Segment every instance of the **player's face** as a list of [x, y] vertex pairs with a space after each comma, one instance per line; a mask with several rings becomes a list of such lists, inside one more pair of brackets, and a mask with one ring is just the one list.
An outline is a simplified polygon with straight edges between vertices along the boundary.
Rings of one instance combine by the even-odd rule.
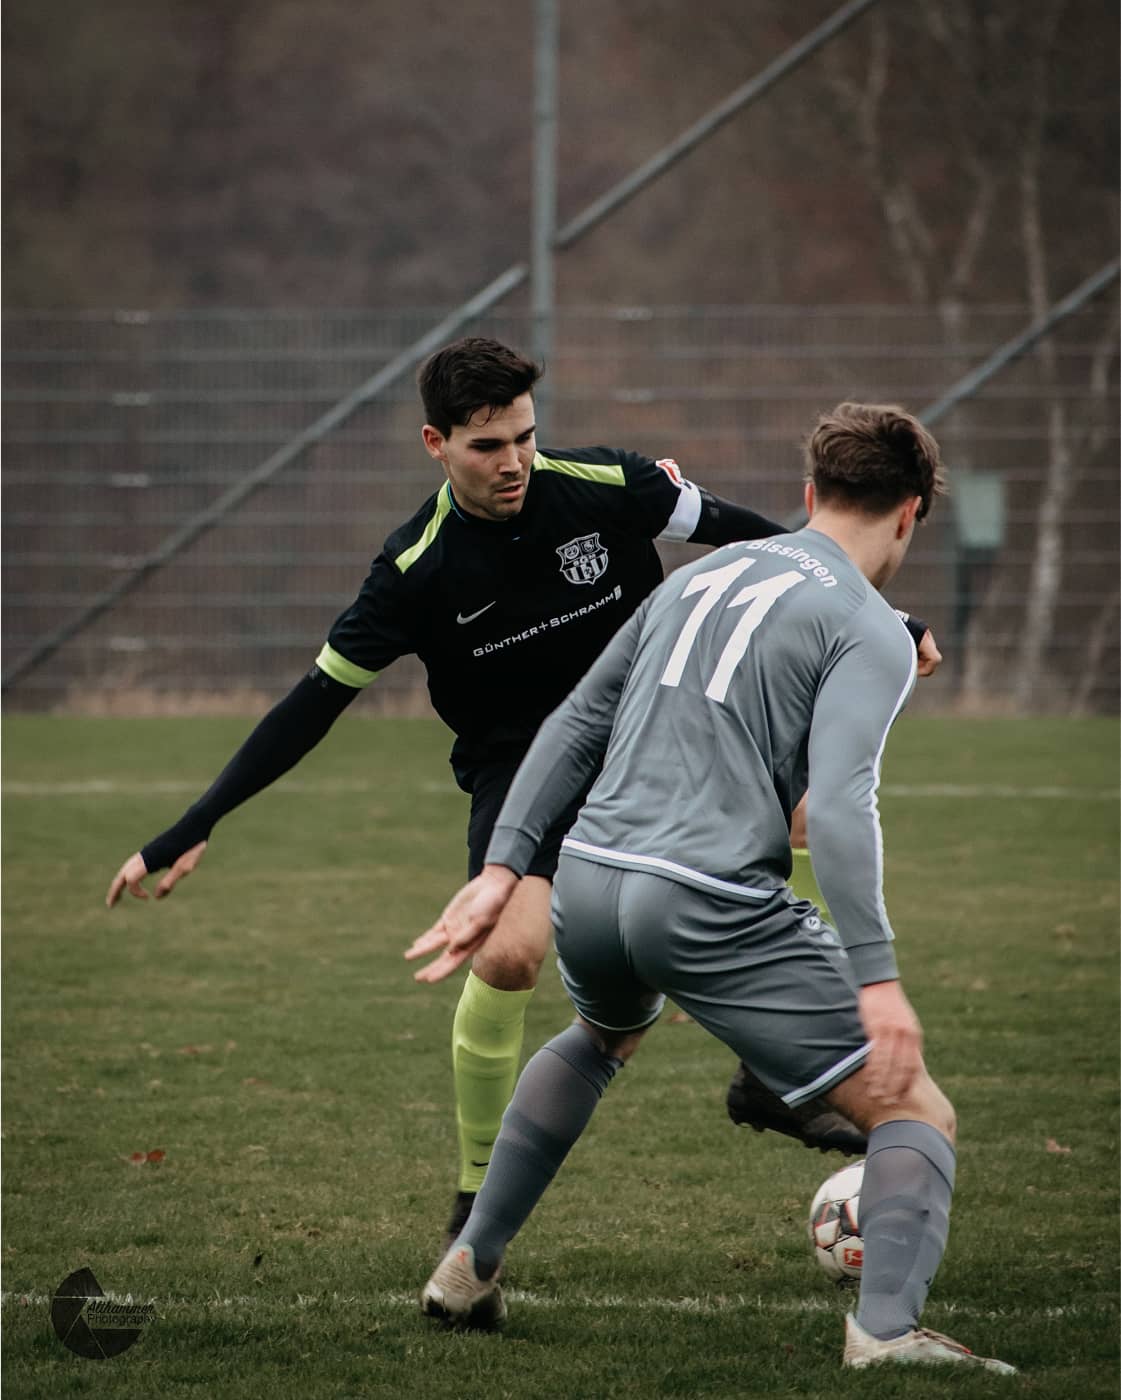
[[527, 393], [491, 413], [487, 407], [477, 412], [467, 424], [456, 425], [447, 437], [425, 424], [422, 435], [429, 454], [441, 463], [450, 482], [456, 501], [464, 511], [484, 519], [499, 521], [516, 516], [523, 505], [533, 459], [536, 451], [534, 402], [531, 394]]

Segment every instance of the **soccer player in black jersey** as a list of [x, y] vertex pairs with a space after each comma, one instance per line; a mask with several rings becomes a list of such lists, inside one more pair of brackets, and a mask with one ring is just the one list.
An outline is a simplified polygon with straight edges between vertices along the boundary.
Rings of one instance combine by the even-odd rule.
[[[450, 758], [457, 782], [472, 797], [468, 831], [469, 876], [477, 874], [507, 788], [539, 726], [582, 676], [617, 630], [662, 579], [656, 538], [715, 545], [779, 533], [781, 525], [700, 489], [682, 475], [675, 462], [603, 447], [549, 451], [536, 446], [533, 389], [541, 368], [498, 342], [473, 336], [441, 349], [422, 366], [418, 379], [426, 416], [421, 438], [447, 479], [410, 520], [389, 536], [352, 605], [339, 616], [310, 672], [263, 718], [207, 793], [176, 823], [124, 862], [106, 894], [110, 908], [125, 890], [146, 899], [143, 879], [167, 866], [154, 894], [160, 899], [197, 867], [216, 821], [290, 769], [319, 742], [359, 691], [396, 658], [414, 652], [425, 665], [433, 707], [456, 735]], [[482, 1179], [519, 1066], [525, 1011], [549, 942], [551, 883], [562, 837], [581, 806], [578, 798], [545, 839], [499, 926], [469, 973], [454, 1023], [453, 1046], [461, 1172], [450, 1234], [460, 1228]], [[862, 1151], [863, 1137], [822, 1104], [792, 1112], [768, 1091], [750, 1085], [752, 1126], [776, 1128], [813, 1146]], [[922, 659], [938, 654], [923, 624], [910, 624]]]

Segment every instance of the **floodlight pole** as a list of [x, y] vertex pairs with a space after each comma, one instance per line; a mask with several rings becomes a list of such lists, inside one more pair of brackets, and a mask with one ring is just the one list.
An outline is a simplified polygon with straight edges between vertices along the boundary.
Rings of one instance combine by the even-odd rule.
[[[532, 356], [538, 362], [548, 366], [553, 346], [555, 311], [555, 276], [554, 243], [556, 228], [556, 177], [558, 38], [558, 0], [535, 0], [534, 132], [531, 247], [530, 268], [531, 276]], [[550, 380], [547, 376], [537, 388], [535, 395], [536, 417], [539, 437], [547, 432], [552, 398]]]

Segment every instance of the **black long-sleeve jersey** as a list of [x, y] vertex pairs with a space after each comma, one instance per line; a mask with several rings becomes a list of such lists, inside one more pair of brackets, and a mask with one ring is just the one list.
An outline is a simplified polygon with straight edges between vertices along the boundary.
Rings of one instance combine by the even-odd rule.
[[712, 496], [683, 477], [676, 463], [604, 447], [537, 452], [521, 512], [507, 522], [488, 522], [461, 512], [447, 483], [385, 542], [354, 602], [336, 621], [314, 667], [259, 723], [208, 791], [175, 824], [141, 848], [149, 872], [170, 864], [209, 834], [219, 819], [289, 770], [324, 737], [336, 718], [377, 673], [402, 655], [416, 653], [425, 664], [433, 706], [457, 736], [451, 757], [457, 770], [523, 754], [543, 719], [562, 701], [616, 631], [663, 577], [654, 540], [687, 540], [712, 546], [779, 533], [784, 527], [744, 507]]
[[[336, 621], [316, 662], [322, 672], [345, 685], [361, 688], [401, 654], [415, 653], [425, 665], [433, 707], [457, 736], [451, 757], [457, 768], [522, 754], [545, 717], [560, 703], [623, 623], [664, 576], [653, 541], [703, 535], [704, 498], [671, 460], [658, 462], [635, 453], [598, 447], [536, 453], [522, 510], [508, 521], [492, 522], [461, 512], [446, 482], [408, 522], [389, 536], [352, 605]], [[736, 522], [735, 537], [755, 537], [774, 532], [775, 523], [758, 516]]]

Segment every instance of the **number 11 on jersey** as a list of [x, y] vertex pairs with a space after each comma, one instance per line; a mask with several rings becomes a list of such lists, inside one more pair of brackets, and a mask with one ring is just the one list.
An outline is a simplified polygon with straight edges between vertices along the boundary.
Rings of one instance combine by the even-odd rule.
[[[731, 608], [744, 607], [748, 608], [726, 643], [705, 691], [707, 697], [718, 702], [724, 702], [735, 669], [743, 659], [753, 633], [780, 597], [796, 585], [805, 581], [805, 575], [797, 571], [788, 571], [772, 578], [741, 588], [726, 605]], [[679, 685], [689, 653], [704, 621], [740, 576], [757, 563], [756, 559], [740, 559], [720, 568], [699, 573], [689, 580], [681, 596], [702, 595], [682, 627], [660, 679], [661, 684], [672, 687]]]

